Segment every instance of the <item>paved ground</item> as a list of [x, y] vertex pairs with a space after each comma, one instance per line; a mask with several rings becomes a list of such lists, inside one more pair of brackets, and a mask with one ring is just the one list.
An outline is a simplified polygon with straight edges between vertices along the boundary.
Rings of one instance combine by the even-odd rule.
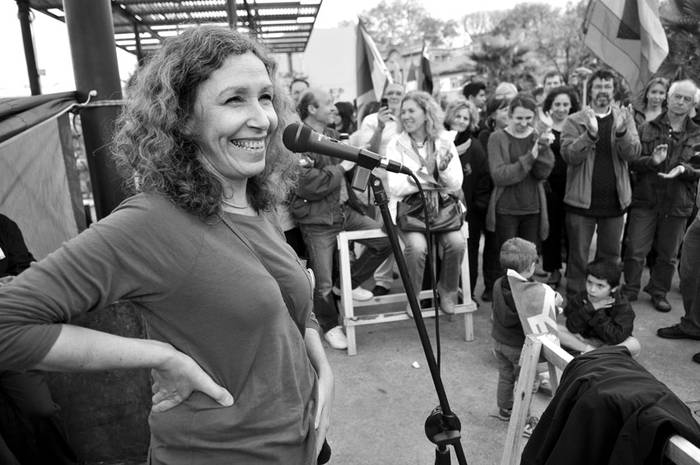
[[[352, 465], [379, 464], [434, 464], [434, 448], [426, 439], [423, 430], [425, 418], [438, 403], [413, 321], [403, 321], [358, 328], [358, 355], [350, 357], [343, 352], [327, 348], [336, 376], [336, 398], [329, 440], [333, 449], [332, 464]], [[482, 303], [475, 316], [475, 342], [463, 342], [463, 318], [449, 322], [443, 317], [440, 323], [442, 339], [442, 374], [450, 405], [462, 421], [462, 443], [468, 463], [482, 465], [499, 463], [508, 424], [494, 417], [497, 374], [496, 362], [491, 352], [490, 325], [490, 304]], [[700, 341], [672, 341], [659, 338], [654, 334], [657, 328], [677, 323], [683, 310], [676, 282], [669, 298], [674, 310], [665, 315], [654, 310], [644, 293], [634, 305], [636, 313], [635, 334], [643, 346], [639, 361], [659, 379], [670, 387], [695, 413], [696, 417], [700, 414], [700, 366], [691, 361], [692, 354], [700, 351]], [[546, 407], [548, 398], [538, 393], [533, 404], [534, 413], [539, 413]], [[427, 327], [434, 341], [434, 321], [427, 319]], [[480, 281], [476, 293], [480, 296], [481, 285]], [[418, 361], [419, 369], [411, 366]]]

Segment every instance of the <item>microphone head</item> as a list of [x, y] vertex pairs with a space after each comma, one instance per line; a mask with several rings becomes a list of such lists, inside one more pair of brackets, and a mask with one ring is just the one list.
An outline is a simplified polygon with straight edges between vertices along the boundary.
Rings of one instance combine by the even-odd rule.
[[307, 144], [312, 131], [309, 127], [301, 123], [291, 123], [284, 129], [282, 138], [284, 146], [292, 152], [303, 152], [308, 151]]

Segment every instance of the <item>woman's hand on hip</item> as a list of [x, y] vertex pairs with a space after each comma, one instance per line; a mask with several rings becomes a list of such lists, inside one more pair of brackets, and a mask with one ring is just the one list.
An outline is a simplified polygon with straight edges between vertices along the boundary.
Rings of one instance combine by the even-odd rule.
[[166, 411], [178, 405], [184, 401], [195, 391], [199, 391], [210, 397], [223, 406], [231, 406], [234, 402], [233, 396], [224, 388], [215, 383], [209, 375], [188, 355], [173, 349], [173, 355], [160, 366], [151, 370], [153, 380], [152, 391], [152, 412], [157, 413]]

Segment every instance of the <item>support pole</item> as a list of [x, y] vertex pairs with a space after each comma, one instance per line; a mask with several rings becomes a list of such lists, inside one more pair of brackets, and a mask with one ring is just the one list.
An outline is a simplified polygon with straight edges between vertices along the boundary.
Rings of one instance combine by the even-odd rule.
[[226, 0], [226, 8], [229, 26], [232, 30], [237, 30], [237, 17], [236, 4], [235, 0]]
[[139, 24], [135, 21], [133, 24], [134, 30], [135, 43], [136, 51], [136, 55], [139, 68], [143, 64], [144, 58], [140, 38]]
[[[110, 0], [64, 0], [64, 8], [73, 64], [76, 87], [80, 100], [86, 100], [90, 90], [97, 90], [97, 100], [122, 99], [117, 61], [112, 18], [111, 5]], [[81, 111], [81, 119], [97, 217], [100, 219], [106, 216], [126, 197], [121, 188], [121, 181], [110, 154], [109, 145], [114, 129], [114, 123], [122, 108], [115, 106], [87, 107]]]
[[288, 66], [289, 74], [292, 78], [294, 75], [292, 53], [288, 51], [287, 56]]
[[28, 0], [16, 0], [18, 7], [18, 18], [20, 23], [27, 69], [31, 93], [33, 95], [40, 95], [41, 91], [39, 77], [36, 60], [31, 24], [32, 21], [30, 8]]

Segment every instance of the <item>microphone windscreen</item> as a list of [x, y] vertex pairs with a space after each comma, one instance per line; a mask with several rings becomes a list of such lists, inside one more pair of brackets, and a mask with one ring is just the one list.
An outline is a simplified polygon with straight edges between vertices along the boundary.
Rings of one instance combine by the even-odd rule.
[[306, 144], [311, 133], [311, 129], [300, 123], [290, 123], [284, 130], [282, 139], [286, 148], [294, 152], [302, 152], [307, 151]]

